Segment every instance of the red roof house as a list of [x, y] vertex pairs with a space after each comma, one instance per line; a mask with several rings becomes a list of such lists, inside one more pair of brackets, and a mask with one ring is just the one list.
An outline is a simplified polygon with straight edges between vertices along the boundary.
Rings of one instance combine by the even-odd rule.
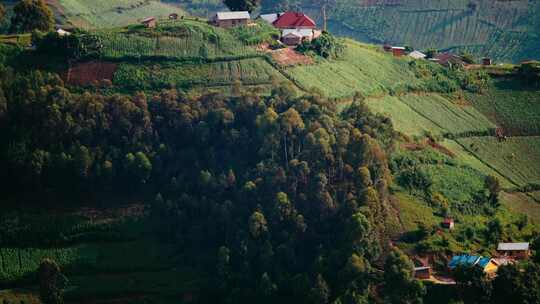
[[283, 29], [312, 29], [316, 28], [316, 22], [308, 16], [302, 13], [294, 12], [286, 12], [279, 16], [279, 18], [272, 23], [276, 28]]

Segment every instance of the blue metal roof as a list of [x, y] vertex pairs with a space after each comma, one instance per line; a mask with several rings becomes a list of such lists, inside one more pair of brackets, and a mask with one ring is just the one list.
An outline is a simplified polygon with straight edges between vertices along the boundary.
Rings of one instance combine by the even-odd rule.
[[[458, 266], [466, 266], [470, 267], [475, 265], [479, 262], [478, 261], [482, 259], [482, 257], [478, 256], [464, 255], [460, 255], [458, 256], [454, 256], [449, 263], [449, 268], [453, 269], [457, 267]], [[489, 263], [489, 258], [488, 261]]]
[[492, 258], [484, 257], [482, 258], [478, 261], [478, 265], [482, 267], [483, 268], [484, 268], [490, 263], [491, 259]]

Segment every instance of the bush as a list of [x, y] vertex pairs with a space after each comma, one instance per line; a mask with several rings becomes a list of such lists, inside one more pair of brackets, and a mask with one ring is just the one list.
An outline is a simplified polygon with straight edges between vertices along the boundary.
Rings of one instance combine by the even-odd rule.
[[318, 55], [327, 59], [331, 59], [340, 57], [343, 53], [345, 47], [343, 43], [328, 32], [324, 31], [319, 37], [310, 41], [305, 41], [297, 47], [297, 51], [303, 53], [307, 53], [311, 51]]

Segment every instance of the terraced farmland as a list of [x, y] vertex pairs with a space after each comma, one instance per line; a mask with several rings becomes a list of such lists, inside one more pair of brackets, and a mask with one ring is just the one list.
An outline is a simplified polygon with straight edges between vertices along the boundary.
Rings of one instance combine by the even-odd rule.
[[469, 132], [483, 132], [495, 128], [495, 125], [490, 122], [487, 118], [471, 106], [465, 105], [459, 105], [448, 100], [436, 94], [430, 94], [426, 95], [405, 95], [399, 99], [420, 115], [430, 120], [449, 133], [456, 134], [461, 134]]
[[166, 88], [171, 86], [189, 88], [196, 86], [210, 87], [217, 86], [230, 85], [236, 81], [240, 81], [243, 85], [253, 85], [270, 84], [273, 79], [280, 81], [288, 81], [282, 75], [267, 62], [263, 59], [259, 58], [250, 59], [218, 62], [205, 64], [175, 64], [149, 65], [121, 64], [114, 78], [114, 83], [121, 86], [142, 90], [147, 89], [157, 89]]
[[337, 60], [329, 61], [325, 61], [312, 65], [297, 66], [286, 69], [286, 73], [306, 88], [317, 88], [330, 97], [339, 97], [352, 96], [358, 91], [367, 96], [385, 92], [387, 92], [392, 89], [414, 84], [418, 83], [419, 81], [409, 67], [407, 59], [397, 59], [379, 51], [374, 47], [361, 44], [350, 40], [346, 40], [346, 48], [344, 56]]
[[189, 60], [208, 59], [254, 56], [258, 53], [252, 48], [243, 44], [231, 35], [228, 31], [210, 26], [204, 22], [192, 21], [166, 22], [155, 31], [147, 31], [140, 27], [115, 31], [100, 31], [96, 32], [103, 40], [104, 52], [103, 56], [108, 59], [143, 58], [154, 57]]
[[387, 95], [382, 98], [367, 98], [366, 103], [371, 110], [391, 118], [395, 129], [405, 134], [412, 136], [424, 136], [428, 132], [437, 135], [443, 134], [446, 131], [429, 119], [419, 114], [397, 97]]
[[423, 136], [428, 132], [435, 135], [440, 135], [449, 134], [460, 135], [469, 133], [484, 132], [496, 128], [494, 124], [490, 122], [487, 118], [471, 106], [456, 104], [445, 98], [437, 94], [407, 94], [401, 97], [387, 96], [380, 98], [370, 98], [366, 99], [367, 105], [374, 111], [389, 116], [392, 120], [396, 129], [405, 134], [414, 136], [415, 135]]
[[475, 107], [498, 125], [504, 129], [505, 134], [512, 135], [540, 135], [540, 90], [520, 84], [518, 80], [497, 80], [492, 87], [483, 94], [468, 94], [468, 98]]
[[485, 163], [513, 182], [521, 186], [533, 183], [540, 184], [540, 136], [532, 136], [530, 137], [511, 137], [506, 141], [500, 142], [494, 137], [475, 137], [459, 139], [456, 141]]
[[[151, 0], [94, 0], [90, 1], [84, 0], [57, 0], [55, 1], [50, 1], [57, 9], [61, 15], [66, 18], [68, 23], [85, 28], [102, 28], [122, 26], [134, 23], [145, 17], [153, 16], [157, 17], [166, 16], [171, 13], [185, 14], [183, 10], [177, 7], [159, 1]], [[57, 2], [59, 6], [55, 5]]]
[[[481, 0], [477, 1], [453, 0], [440, 1], [420, 0], [400, 1], [399, 5], [385, 5], [383, 0], [374, 5], [372, 1], [363, 1], [341, 0], [330, 10], [330, 30], [334, 32], [369, 42], [403, 44], [423, 49], [432, 47], [440, 49], [452, 49], [457, 52], [469, 51], [479, 56], [487, 56], [506, 61], [517, 61], [534, 58], [538, 59], [540, 47], [539, 31], [540, 27], [540, 4], [536, 1], [519, 0], [515, 1], [501, 1]], [[311, 2], [304, 1], [304, 7], [311, 9], [315, 15], [320, 9], [312, 6]]]
[[451, 151], [454, 155], [454, 159], [465, 164], [478, 171], [486, 175], [490, 175], [494, 176], [498, 178], [503, 188], [511, 188], [516, 186], [506, 178], [481, 161], [472, 154], [465, 149], [454, 140], [446, 140], [441, 144]]

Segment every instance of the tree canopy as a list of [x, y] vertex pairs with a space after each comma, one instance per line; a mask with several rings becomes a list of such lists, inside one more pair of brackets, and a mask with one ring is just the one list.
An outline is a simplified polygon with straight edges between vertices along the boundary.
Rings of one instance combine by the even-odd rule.
[[36, 30], [47, 32], [53, 29], [54, 21], [53, 13], [48, 6], [43, 0], [21, 0], [14, 6], [13, 10], [14, 14], [11, 20], [11, 32], [29, 32]]
[[260, 5], [260, 0], [224, 0], [224, 4], [232, 11], [247, 11], [251, 13], [252, 12]]

